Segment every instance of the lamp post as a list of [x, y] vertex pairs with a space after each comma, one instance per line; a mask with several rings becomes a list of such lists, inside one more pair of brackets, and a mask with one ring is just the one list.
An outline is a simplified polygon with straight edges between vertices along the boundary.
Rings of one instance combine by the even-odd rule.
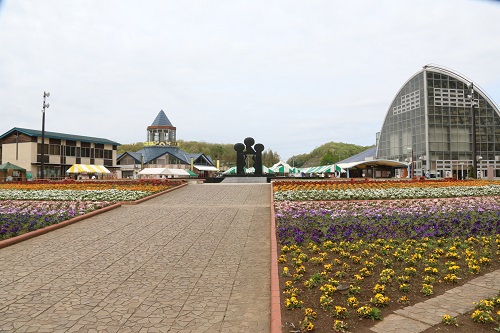
[[464, 166], [464, 163], [462, 163], [464, 162], [460, 163], [461, 167], [461, 180], [465, 179], [464, 178], [463, 169]]
[[414, 171], [414, 153], [413, 148], [409, 147], [407, 147], [408, 152], [409, 151], [411, 150], [411, 165], [410, 174], [410, 178], [413, 178], [415, 174]]
[[470, 95], [468, 95], [468, 98], [471, 104], [472, 124], [472, 142], [473, 170], [472, 175], [473, 179], [477, 179], [477, 154], [476, 133], [476, 128], [475, 113], [474, 106], [475, 108], [474, 93], [474, 86], [472, 81], [469, 87], [470, 91]]
[[45, 155], [44, 150], [45, 130], [45, 112], [46, 108], [49, 108], [49, 103], [46, 103], [46, 98], [50, 96], [50, 92], [45, 92], [44, 90], [43, 99], [42, 119], [42, 123], [41, 150], [41, 169], [40, 178], [44, 180], [44, 157]]

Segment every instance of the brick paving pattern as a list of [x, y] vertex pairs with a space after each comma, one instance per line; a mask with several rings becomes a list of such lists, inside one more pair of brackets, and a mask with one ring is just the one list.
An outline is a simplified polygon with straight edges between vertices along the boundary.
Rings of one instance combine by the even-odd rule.
[[0, 332], [180, 332], [184, 333], [219, 332], [270, 332], [270, 237], [269, 232], [270, 210], [270, 184], [204, 184], [187, 186], [137, 205], [125, 206], [0, 250]]

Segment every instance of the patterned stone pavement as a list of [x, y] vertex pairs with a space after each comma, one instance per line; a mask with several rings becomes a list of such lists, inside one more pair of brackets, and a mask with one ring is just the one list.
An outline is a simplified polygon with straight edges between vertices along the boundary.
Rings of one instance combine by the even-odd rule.
[[500, 290], [500, 271], [495, 271], [480, 277], [476, 278], [461, 286], [452, 289], [439, 296], [435, 297], [423, 302], [399, 310], [383, 319], [384, 320], [370, 329], [378, 333], [419, 333], [441, 322], [443, 314], [447, 314], [453, 317], [468, 312], [474, 308], [473, 302], [477, 302], [483, 299], [497, 295]]
[[0, 332], [183, 332], [187, 333], [216, 332], [269, 332], [270, 320], [270, 239], [269, 232], [270, 210], [270, 184], [203, 184], [190, 185], [137, 205], [124, 206], [77, 223], [0, 250]]

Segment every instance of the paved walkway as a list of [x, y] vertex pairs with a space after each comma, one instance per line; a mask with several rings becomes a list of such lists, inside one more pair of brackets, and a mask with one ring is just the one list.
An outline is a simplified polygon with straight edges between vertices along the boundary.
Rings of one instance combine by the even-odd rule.
[[384, 318], [383, 321], [375, 325], [371, 330], [378, 333], [419, 333], [441, 322], [444, 313], [454, 317], [474, 309], [474, 302], [497, 295], [500, 290], [500, 272], [498, 270], [474, 279], [463, 285], [452, 289], [439, 296], [431, 298], [429, 300], [395, 311], [395, 313]]
[[270, 184], [225, 185], [221, 184], [190, 185], [135, 206], [124, 206], [55, 231], [0, 250], [0, 332], [225, 332], [269, 332], [270, 320], [270, 240], [269, 231], [270, 209]]

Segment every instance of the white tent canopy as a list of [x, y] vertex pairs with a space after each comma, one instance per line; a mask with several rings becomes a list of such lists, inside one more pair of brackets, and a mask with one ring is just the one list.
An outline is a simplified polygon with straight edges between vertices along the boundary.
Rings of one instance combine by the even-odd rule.
[[[262, 166], [262, 170], [263, 174], [267, 174], [274, 173], [272, 169], [265, 167], [267, 166]], [[255, 172], [255, 168], [253, 167], [246, 169], [246, 173], [249, 174], [254, 174]]]
[[218, 170], [215, 166], [199, 165], [194, 165], [194, 168], [198, 169], [200, 171], [218, 171]]
[[165, 172], [164, 174], [176, 176], [185, 176], [189, 177], [190, 175], [190, 174], [187, 170], [183, 169], [170, 169], [166, 168], [164, 172]]
[[344, 173], [346, 171], [338, 165], [334, 164], [330, 165], [318, 166], [306, 168], [301, 168], [300, 171], [306, 173], [316, 173], [314, 174], [329, 173], [340, 172]]
[[145, 175], [154, 176], [167, 176], [175, 178], [186, 177], [190, 177], [190, 174], [187, 170], [183, 169], [160, 168], [159, 168], [145, 168], [139, 172], [140, 173], [137, 174], [147, 176]]
[[287, 163], [283, 161], [279, 161], [279, 162], [275, 164], [271, 167], [270, 168], [273, 172], [290, 173], [294, 173], [296, 170], [297, 169], [291, 166]]
[[145, 168], [138, 173], [140, 175], [166, 175], [165, 170], [167, 169], [163, 168]]

